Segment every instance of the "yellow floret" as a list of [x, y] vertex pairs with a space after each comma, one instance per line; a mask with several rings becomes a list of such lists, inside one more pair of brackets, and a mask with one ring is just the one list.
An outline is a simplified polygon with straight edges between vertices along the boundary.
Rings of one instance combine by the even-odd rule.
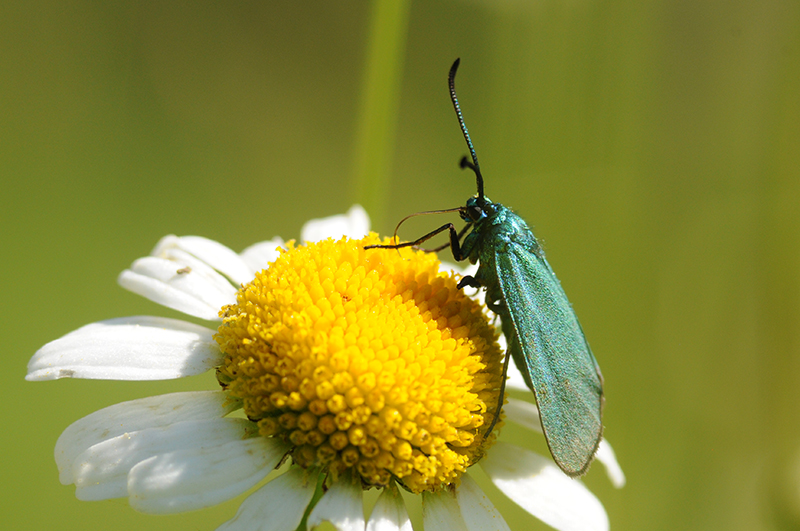
[[503, 363], [496, 332], [478, 303], [461, 293], [454, 275], [439, 273], [435, 255], [413, 250], [363, 249], [368, 245], [382, 243], [374, 233], [361, 240], [329, 240], [297, 247], [291, 241], [277, 260], [237, 293], [237, 303], [222, 309], [223, 322], [215, 337], [226, 357], [218, 372], [219, 382], [235, 397], [243, 400], [245, 415], [258, 423], [261, 436], [279, 437], [293, 445], [292, 460], [301, 466], [323, 466], [335, 475], [352, 467], [366, 486], [386, 486], [394, 477], [413, 492], [432, 491], [458, 483], [460, 475], [481, 457], [493, 440], [501, 422], [486, 440], [483, 433], [496, 413]]

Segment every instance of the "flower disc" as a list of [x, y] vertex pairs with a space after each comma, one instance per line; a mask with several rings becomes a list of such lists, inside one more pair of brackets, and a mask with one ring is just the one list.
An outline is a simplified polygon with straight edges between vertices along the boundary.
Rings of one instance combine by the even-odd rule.
[[222, 309], [223, 322], [215, 337], [225, 355], [217, 377], [232, 396], [242, 399], [245, 414], [258, 424], [261, 436], [278, 437], [291, 443], [293, 460], [303, 467], [322, 467], [337, 475], [350, 468], [359, 474], [365, 486], [386, 486], [393, 477], [413, 492], [432, 491], [457, 483], [461, 474], [479, 459], [493, 440], [497, 427], [486, 440], [483, 435], [495, 414], [501, 381], [502, 359], [496, 333], [479, 304], [458, 290], [456, 276], [440, 273], [435, 255], [414, 250], [363, 249], [367, 245], [383, 243], [374, 233], [362, 240], [328, 240], [296, 247], [291, 243], [278, 259], [237, 293], [237, 303]]

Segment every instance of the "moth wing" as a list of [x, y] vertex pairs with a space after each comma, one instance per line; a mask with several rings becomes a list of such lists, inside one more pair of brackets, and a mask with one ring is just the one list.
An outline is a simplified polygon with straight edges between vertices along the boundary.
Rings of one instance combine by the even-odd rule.
[[[602, 413], [603, 401], [602, 376], [575, 314], [558, 280], [544, 257], [518, 244], [510, 244], [504, 251], [496, 253], [495, 262], [500, 286], [517, 338], [507, 338], [512, 349], [523, 356], [515, 355], [515, 360], [520, 370], [529, 377], [540, 412], [543, 430], [550, 450], [558, 466], [570, 476], [583, 475], [591, 462], [602, 435]], [[519, 367], [521, 360], [526, 367]]]

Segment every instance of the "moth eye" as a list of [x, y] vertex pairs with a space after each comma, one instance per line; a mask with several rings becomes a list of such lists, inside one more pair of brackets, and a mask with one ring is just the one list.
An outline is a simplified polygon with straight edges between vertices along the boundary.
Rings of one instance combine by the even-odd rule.
[[483, 217], [483, 210], [478, 206], [477, 205], [469, 207], [468, 213], [470, 218], [474, 221], [476, 221], [482, 217]]

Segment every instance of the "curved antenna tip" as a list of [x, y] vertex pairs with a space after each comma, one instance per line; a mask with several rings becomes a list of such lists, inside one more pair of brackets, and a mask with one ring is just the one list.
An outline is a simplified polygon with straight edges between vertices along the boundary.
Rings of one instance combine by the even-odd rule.
[[454, 88], [454, 79], [458, 68], [460, 63], [460, 58], [456, 58], [451, 66], [448, 77], [448, 83], [452, 91]]

